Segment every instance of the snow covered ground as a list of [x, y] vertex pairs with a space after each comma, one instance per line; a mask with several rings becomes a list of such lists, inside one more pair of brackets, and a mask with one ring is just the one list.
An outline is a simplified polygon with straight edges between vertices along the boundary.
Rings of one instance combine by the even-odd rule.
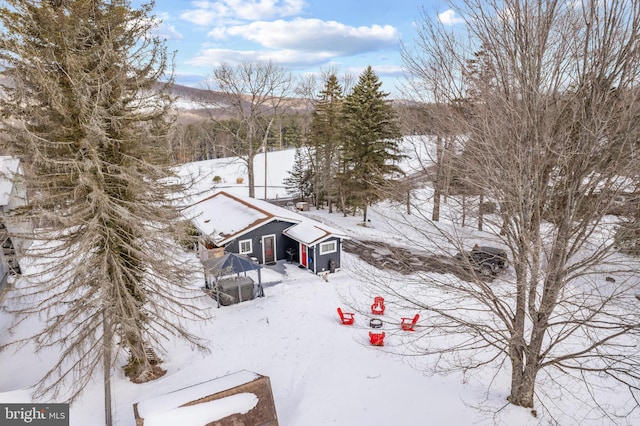
[[[412, 316], [418, 311], [406, 311], [388, 303], [384, 317], [385, 347], [376, 347], [369, 345], [369, 308], [375, 291], [360, 271], [369, 267], [354, 255], [344, 254], [342, 270], [329, 276], [328, 282], [294, 265], [280, 262], [275, 268], [262, 270], [262, 280], [265, 286], [265, 297], [218, 309], [214, 300], [204, 295], [199, 299], [200, 306], [211, 315], [212, 321], [193, 325], [193, 331], [207, 340], [210, 353], [203, 354], [169, 337], [161, 355], [166, 375], [154, 381], [142, 384], [132, 384], [118, 367], [113, 370], [114, 419], [117, 425], [134, 425], [133, 404], [153, 399], [170, 392], [244, 370], [267, 376], [271, 381], [279, 423], [284, 426], [350, 426], [497, 425], [520, 426], [555, 424], [552, 419], [532, 416], [529, 410], [507, 405], [505, 400], [509, 390], [508, 375], [502, 371], [494, 375], [492, 371], [470, 375], [431, 376], [424, 373], [423, 364], [427, 360], [414, 356], [401, 356], [429, 325], [419, 321], [416, 333], [402, 331], [398, 324], [401, 317]], [[28, 345], [16, 352], [9, 350], [0, 353], [0, 402], [31, 402], [29, 389], [56, 358], [56, 349], [34, 354], [32, 346]], [[383, 218], [390, 204], [383, 203], [370, 211], [371, 224], [367, 227], [358, 226], [362, 218], [311, 210], [309, 215], [345, 230], [355, 237], [381, 239], [390, 234]], [[100, 375], [70, 408], [71, 426], [104, 425], [103, 385]], [[245, 175], [241, 164], [224, 160], [188, 164], [183, 170], [197, 171], [202, 175], [221, 176], [225, 189], [246, 194], [246, 178], [243, 185], [235, 183], [236, 178]], [[269, 154], [272, 165], [266, 182], [274, 197], [287, 195], [281, 183], [293, 159], [293, 150]], [[341, 326], [336, 311], [337, 306], [357, 314], [354, 326]], [[0, 311], [0, 330], [5, 329], [11, 318]], [[263, 185], [264, 169], [256, 168], [257, 185]], [[1, 343], [17, 337], [0, 332]], [[204, 178], [201, 189], [208, 189], [212, 181]], [[202, 286], [202, 278], [193, 282], [194, 290]], [[605, 425], [607, 421], [601, 420], [582, 424]], [[27, 327], [39, 327], [35, 317]], [[562, 425], [576, 424], [567, 419]], [[572, 407], [563, 407], [570, 415]], [[264, 164], [258, 157], [256, 165]]]
[[[217, 309], [213, 299], [203, 297], [200, 304], [214, 316], [210, 324], [200, 324], [198, 332], [209, 341], [210, 354], [194, 353], [190, 347], [169, 341], [162, 366], [168, 373], [158, 380], [139, 385], [129, 382], [120, 369], [114, 369], [112, 389], [115, 400], [115, 420], [117, 425], [134, 425], [133, 404], [212, 379], [245, 370], [268, 376], [271, 382], [280, 425], [318, 426], [329, 425], [450, 425], [493, 424], [493, 418], [472, 407], [479, 404], [503, 405], [507, 388], [490, 395], [491, 401], [484, 401], [485, 383], [462, 383], [461, 377], [429, 377], [413, 367], [413, 360], [400, 357], [404, 342], [416, 335], [401, 331], [398, 325], [401, 316], [412, 316], [415, 312], [395, 312], [389, 307], [382, 318], [387, 322], [382, 329], [386, 334], [384, 347], [370, 347], [368, 317], [357, 314], [354, 326], [341, 326], [335, 309], [340, 306], [347, 311], [357, 308], [364, 310], [373, 302], [367, 294], [366, 284], [349, 267], [360, 260], [346, 254], [344, 269], [330, 276], [329, 282], [291, 264], [280, 264], [278, 269], [284, 267], [285, 274], [272, 270], [262, 271], [266, 297]], [[16, 353], [6, 351], [0, 354], [0, 364], [4, 370], [0, 382], [0, 402], [31, 402], [28, 389], [55, 357], [55, 350], [36, 355], [27, 347]], [[71, 426], [98, 425], [103, 423], [103, 394], [101, 376], [97, 378], [80, 400], [70, 407]], [[509, 408], [499, 416], [502, 425], [536, 425], [526, 409]]]
[[[184, 164], [178, 168], [178, 175], [187, 180], [193, 180], [193, 186], [190, 190], [190, 194], [196, 194], [190, 201], [196, 201], [217, 190], [223, 189], [227, 192], [248, 196], [248, 181], [247, 168], [245, 162], [237, 158], [223, 158]], [[295, 149], [268, 152], [265, 159], [265, 153], [257, 153], [254, 160], [255, 192], [256, 198], [265, 199], [272, 199], [289, 197], [284, 180], [289, 176], [288, 172], [293, 168]], [[421, 171], [432, 164], [435, 157], [435, 146], [431, 137], [418, 135], [404, 137], [399, 145], [402, 151], [406, 157], [401, 161], [400, 166], [408, 175]], [[242, 183], [238, 183], [238, 179], [242, 179]]]

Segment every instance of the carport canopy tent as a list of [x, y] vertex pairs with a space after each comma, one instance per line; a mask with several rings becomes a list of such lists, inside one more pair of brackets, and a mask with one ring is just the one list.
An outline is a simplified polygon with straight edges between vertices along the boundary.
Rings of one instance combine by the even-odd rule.
[[225, 253], [223, 256], [211, 258], [203, 262], [205, 272], [205, 276], [210, 274], [214, 276], [216, 280], [216, 286], [218, 280], [221, 276], [233, 274], [234, 273], [238, 275], [243, 272], [246, 277], [246, 272], [254, 270], [258, 270], [258, 283], [259, 295], [263, 292], [261, 281], [261, 272], [262, 266], [258, 264], [246, 256], [240, 255], [233, 253]]
[[211, 258], [203, 262], [205, 270], [208, 273], [224, 272], [240, 274], [244, 272], [245, 273], [252, 270], [259, 270], [263, 267], [246, 256], [239, 255], [234, 253], [226, 253], [219, 257]]

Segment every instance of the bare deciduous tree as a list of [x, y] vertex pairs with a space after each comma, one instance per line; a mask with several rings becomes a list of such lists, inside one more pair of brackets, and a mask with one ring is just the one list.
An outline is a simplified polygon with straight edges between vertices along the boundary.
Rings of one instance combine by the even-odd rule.
[[[536, 387], [543, 372], [565, 390], [580, 383], [609, 421], [625, 423], [638, 406], [640, 382], [636, 367], [639, 363], [640, 309], [635, 295], [638, 284], [636, 261], [613, 250], [613, 227], [607, 215], [616, 196], [625, 191], [629, 181], [637, 178], [637, 166], [633, 160], [640, 133], [638, 79], [640, 72], [640, 3], [631, 0], [579, 1], [467, 0], [450, 5], [465, 22], [454, 32], [423, 14], [416, 49], [403, 51], [420, 95], [431, 90], [433, 101], [452, 106], [466, 99], [468, 111], [462, 115], [454, 108], [443, 108], [450, 120], [458, 120], [465, 151], [458, 159], [470, 177], [465, 184], [497, 206], [497, 213], [484, 217], [484, 233], [473, 233], [456, 224], [456, 218], [449, 214], [454, 226], [439, 226], [427, 217], [424, 204], [414, 206], [415, 214], [406, 237], [412, 241], [419, 235], [435, 242], [449, 254], [471, 245], [468, 238], [482, 238], [507, 247], [513, 266], [508, 275], [491, 282], [479, 275], [467, 281], [434, 274], [423, 275], [414, 285], [403, 283], [402, 287], [378, 279], [378, 283], [406, 306], [422, 308], [428, 328], [420, 345], [424, 353], [436, 356], [435, 370], [443, 371], [460, 370], [465, 372], [488, 366], [508, 368], [511, 380], [509, 402], [533, 409], [534, 403], [549, 404], [543, 395], [552, 390]], [[615, 381], [630, 393], [616, 405], [602, 402], [599, 386], [612, 386]], [[482, 56], [475, 75], [469, 61], [480, 51]]]
[[234, 125], [230, 125], [225, 121], [218, 120], [234, 138], [237, 142], [237, 150], [235, 154], [246, 161], [248, 172], [249, 197], [255, 197], [254, 159], [261, 147], [267, 148], [266, 143], [274, 121], [278, 115], [283, 113], [288, 106], [286, 101], [292, 89], [293, 81], [291, 74], [270, 62], [257, 62], [253, 63], [246, 62], [233, 66], [225, 63], [215, 69], [207, 84], [209, 91], [220, 91], [223, 95], [221, 101], [211, 106], [219, 110], [214, 116], [219, 116], [221, 110], [225, 118], [231, 118]]

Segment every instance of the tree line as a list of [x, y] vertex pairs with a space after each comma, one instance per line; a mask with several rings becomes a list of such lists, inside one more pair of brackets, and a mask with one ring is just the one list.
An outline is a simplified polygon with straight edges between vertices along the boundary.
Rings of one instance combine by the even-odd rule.
[[[381, 90], [381, 82], [371, 67], [365, 70], [349, 93], [345, 93], [335, 71], [324, 72], [320, 80], [294, 82], [290, 74], [272, 63], [242, 63], [235, 66], [224, 64], [215, 70], [209, 80], [207, 92], [215, 95], [206, 97], [199, 114], [206, 117], [196, 121], [180, 123], [173, 129], [170, 150], [177, 163], [227, 157], [238, 157], [246, 161], [249, 177], [249, 195], [260, 196], [254, 190], [253, 161], [256, 154], [267, 151], [296, 148], [295, 161], [286, 182], [290, 195], [300, 200], [309, 200], [318, 207], [326, 205], [330, 212], [337, 208], [345, 213], [358, 211], [366, 214], [366, 207], [379, 198], [402, 177], [402, 171], [396, 167], [401, 157], [398, 145], [399, 138], [404, 134], [428, 128], [429, 119], [417, 119], [409, 114], [429, 110], [428, 106], [394, 106], [387, 93]], [[344, 81], [348, 85], [353, 76], [344, 76]]]
[[236, 65], [224, 64], [215, 68], [207, 83], [209, 96], [203, 96], [201, 113], [207, 118], [174, 127], [170, 149], [176, 162], [182, 162], [224, 157], [239, 157], [247, 166], [249, 197], [262, 196], [255, 191], [254, 161], [257, 154], [277, 149], [296, 148], [295, 162], [289, 177], [285, 182], [291, 195], [302, 200], [311, 200], [318, 207], [326, 204], [331, 212], [336, 205], [343, 213], [361, 211], [366, 222], [366, 208], [380, 198], [388, 187], [401, 178], [403, 173], [397, 166], [401, 157], [398, 142], [402, 134], [402, 121], [385, 92], [381, 90], [382, 83], [370, 66], [363, 72], [349, 94], [345, 94], [335, 72], [326, 72], [323, 77], [323, 87], [315, 93], [316, 81], [295, 81], [289, 72], [269, 62], [249, 62]]

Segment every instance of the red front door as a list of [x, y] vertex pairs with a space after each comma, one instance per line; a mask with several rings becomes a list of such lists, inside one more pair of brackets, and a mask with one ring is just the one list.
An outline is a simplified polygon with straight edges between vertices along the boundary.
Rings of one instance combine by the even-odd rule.
[[263, 237], [264, 259], [264, 264], [270, 264], [275, 262], [275, 237], [271, 236], [266, 236], [268, 237]]
[[300, 261], [303, 266], [307, 267], [307, 249], [306, 245], [302, 244], [301, 245], [301, 254]]

